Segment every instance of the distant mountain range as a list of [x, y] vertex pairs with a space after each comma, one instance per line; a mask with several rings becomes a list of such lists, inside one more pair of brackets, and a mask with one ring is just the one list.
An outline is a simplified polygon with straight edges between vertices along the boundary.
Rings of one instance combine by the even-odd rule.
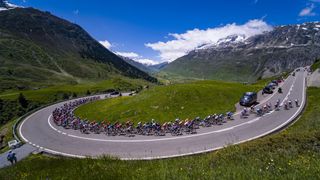
[[129, 64], [119, 57], [105, 48], [78, 25], [69, 22], [53, 15], [48, 12], [44, 12], [31, 8], [17, 8], [13, 5], [8, 4], [7, 1], [0, 0], [0, 8], [3, 8], [0, 12], [0, 82], [3, 86], [1, 87], [13, 88], [18, 84], [25, 84], [37, 82], [50, 84], [61, 83], [77, 83], [83, 81], [102, 80], [111, 78], [115, 76], [124, 76], [132, 78], [138, 78], [153, 82], [157, 82], [157, 80], [141, 70]]
[[148, 68], [152, 70], [154, 72], [158, 72], [165, 68], [169, 63], [170, 62], [164, 62], [157, 64], [148, 66]]
[[162, 69], [162, 71], [171, 74], [188, 78], [225, 80], [238, 81], [246, 81], [250, 82], [262, 78], [273, 76], [281, 73], [285, 71], [289, 71], [301, 66], [311, 65], [317, 58], [320, 58], [320, 23], [317, 22], [294, 25], [290, 25], [274, 27], [273, 31], [250, 37], [246, 37], [240, 34], [237, 34], [224, 38], [213, 44], [205, 44], [197, 48], [186, 55], [174, 61]]
[[152, 74], [156, 73], [160, 71], [170, 63], [166, 62], [165, 62], [153, 65], [146, 64], [140, 63], [136, 61], [134, 61], [134, 60], [127, 57], [119, 56], [120, 57], [125, 61], [135, 67], [141, 70], [150, 74]]
[[75, 83], [108, 79], [117, 76], [123, 76], [142, 79], [153, 82], [158, 80], [148, 74], [159, 74], [189, 79], [210, 79], [231, 81], [252, 82], [260, 78], [270, 77], [301, 66], [310, 65], [320, 56], [320, 26], [319, 22], [274, 27], [272, 31], [250, 37], [240, 34], [235, 34], [219, 40], [215, 43], [201, 45], [186, 55], [170, 63], [165, 62], [157, 65], [145, 65], [128, 58], [121, 57], [106, 49], [79, 26], [57, 17], [48, 12], [44, 12], [31, 8], [20, 8], [4, 0], [0, 0], [0, 90], [4, 88], [14, 88], [22, 84], [42, 83], [46, 84]]

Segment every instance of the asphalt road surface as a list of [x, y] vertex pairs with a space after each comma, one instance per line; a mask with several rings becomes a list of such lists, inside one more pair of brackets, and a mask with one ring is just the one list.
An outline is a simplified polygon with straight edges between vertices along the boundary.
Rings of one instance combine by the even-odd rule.
[[103, 155], [109, 155], [118, 157], [125, 160], [167, 158], [207, 152], [219, 149], [232, 144], [237, 144], [255, 139], [272, 133], [281, 130], [295, 120], [302, 111], [306, 101], [306, 79], [307, 73], [302, 70], [294, 76], [290, 76], [281, 84], [283, 91], [282, 95], [276, 92], [270, 95], [259, 95], [260, 107], [269, 101], [274, 105], [279, 98], [283, 102], [290, 100], [299, 99], [300, 106], [285, 110], [282, 107], [280, 111], [273, 111], [261, 117], [253, 114], [243, 120], [237, 112], [234, 117], [236, 119], [223, 124], [223, 125], [197, 129], [197, 134], [190, 135], [176, 136], [167, 135], [158, 137], [152, 136], [137, 136], [133, 137], [115, 136], [107, 136], [104, 134], [81, 134], [79, 130], [67, 130], [55, 125], [52, 121], [51, 114], [54, 109], [61, 106], [64, 103], [59, 103], [40, 110], [26, 118], [18, 127], [18, 131], [21, 138], [26, 142], [40, 149], [49, 153], [82, 158], [87, 156], [96, 157]]

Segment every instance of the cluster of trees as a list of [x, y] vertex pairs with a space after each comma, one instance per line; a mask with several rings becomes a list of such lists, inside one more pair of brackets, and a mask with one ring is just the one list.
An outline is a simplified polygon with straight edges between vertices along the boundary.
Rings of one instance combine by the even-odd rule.
[[[5, 124], [9, 121], [13, 119], [21, 116], [28, 112], [33, 110], [47, 103], [55, 102], [61, 100], [66, 100], [72, 98], [77, 98], [79, 95], [75, 92], [60, 92], [56, 94], [55, 94], [53, 99], [50, 99], [49, 102], [43, 103], [45, 102], [38, 102], [30, 100], [28, 100], [21, 92], [17, 98], [18, 99], [12, 100], [0, 99], [0, 126]], [[81, 95], [87, 95], [87, 96], [98, 92], [92, 92], [88, 89], [87, 91], [80, 94]], [[109, 92], [116, 91], [113, 89], [107, 89], [109, 90], [101, 91], [102, 92]]]
[[[16, 100], [8, 100], [0, 99], [0, 126], [5, 124], [9, 121], [13, 119], [21, 116], [30, 111], [43, 105], [39, 102], [32, 101], [27, 99], [22, 93], [20, 93]], [[55, 99], [52, 101], [65, 100], [72, 98], [77, 98], [78, 94], [74, 92], [62, 92], [64, 93], [59, 93], [55, 95]], [[88, 90], [85, 95], [89, 95], [92, 93]]]
[[27, 112], [40, 106], [37, 103], [28, 101], [22, 93], [21, 93], [16, 100], [6, 100], [0, 99], [0, 125], [2, 125], [11, 120], [17, 117], [21, 116]]

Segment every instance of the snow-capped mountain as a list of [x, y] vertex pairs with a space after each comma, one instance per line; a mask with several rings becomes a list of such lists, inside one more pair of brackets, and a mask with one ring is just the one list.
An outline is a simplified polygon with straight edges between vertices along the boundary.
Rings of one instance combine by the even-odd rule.
[[279, 74], [285, 71], [289, 71], [298, 67], [312, 64], [316, 59], [320, 58], [320, 22], [312, 22], [294, 25], [287, 25], [274, 27], [273, 30], [249, 37], [241, 35], [234, 35], [221, 39], [217, 43], [204, 45], [190, 52], [186, 55], [174, 61], [162, 70], [171, 73], [190, 78], [197, 78], [242, 81], [254, 81], [258, 78], [268, 77]]
[[208, 49], [216, 47], [225, 47], [240, 44], [238, 43], [242, 43], [249, 38], [245, 36], [247, 35], [241, 34], [233, 34], [235, 35], [231, 35], [224, 38], [219, 39], [216, 43], [213, 43], [205, 44], [195, 49]]
[[244, 44], [246, 48], [255, 48], [278, 47], [282, 48], [296, 46], [304, 46], [312, 43], [312, 40], [317, 40], [317, 44], [319, 42], [320, 30], [320, 22], [315, 22], [311, 23], [306, 23], [294, 25], [279, 26], [274, 28], [274, 31], [266, 32], [262, 34], [246, 38], [245, 35], [235, 35], [229, 36], [220, 40], [214, 44], [210, 44], [200, 49], [216, 49], [230, 47], [238, 48], [244, 46]]
[[[306, 45], [300, 42], [304, 39], [304, 41], [313, 37], [320, 31], [320, 22], [314, 22], [312, 23], [306, 23], [294, 25], [286, 25], [275, 27], [273, 31], [268, 32], [258, 35], [250, 37], [246, 37], [245, 35], [241, 34], [236, 34], [228, 36], [219, 40], [215, 43], [206, 44], [199, 47], [195, 49], [195, 51], [199, 50], [218, 49], [232, 47], [237, 47], [245, 45], [251, 46], [255, 46], [255, 48], [276, 47], [280, 47], [280, 48], [303, 45]], [[263, 36], [263, 43], [257, 43], [256, 41]], [[301, 36], [305, 36], [305, 38], [299, 37]], [[295, 37], [296, 34], [299, 38]], [[275, 40], [276, 37], [276, 42]]]
[[19, 6], [9, 3], [7, 0], [0, 0], [0, 11], [14, 9], [14, 8], [18, 8]]
[[165, 67], [165, 66], [169, 64], [170, 63], [166, 62], [155, 64], [149, 64], [141, 63], [127, 57], [126, 57], [119, 55], [117, 55], [129, 64], [145, 72], [150, 73], [151, 73], [151, 74], [159, 71]]

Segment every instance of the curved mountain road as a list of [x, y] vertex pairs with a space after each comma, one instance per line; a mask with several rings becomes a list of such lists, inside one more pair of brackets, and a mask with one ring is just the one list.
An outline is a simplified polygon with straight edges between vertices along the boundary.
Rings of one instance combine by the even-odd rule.
[[55, 125], [52, 121], [51, 114], [54, 109], [61, 106], [64, 102], [49, 106], [38, 111], [29, 116], [19, 124], [18, 131], [21, 138], [26, 142], [40, 149], [49, 153], [81, 158], [88, 156], [95, 157], [103, 155], [109, 155], [118, 157], [125, 160], [142, 159], [151, 159], [175, 157], [199, 153], [207, 152], [219, 149], [232, 144], [237, 144], [255, 139], [275, 132], [285, 127], [296, 119], [302, 111], [306, 101], [306, 79], [307, 73], [303, 71], [296, 72], [296, 76], [289, 76], [282, 85], [283, 94], [276, 93], [259, 98], [261, 106], [268, 102], [274, 103], [279, 99], [283, 102], [287, 100], [299, 99], [301, 103], [299, 107], [295, 107], [288, 110], [273, 111], [261, 117], [255, 115], [251, 115], [247, 118], [241, 119], [239, 113], [234, 116], [235, 120], [226, 123], [220, 126], [216, 126], [198, 129], [196, 134], [192, 135], [174, 136], [169, 135], [157, 137], [151, 136], [144, 136], [126, 137], [120, 136], [110, 137], [103, 134], [92, 134], [86, 135], [74, 130], [67, 130]]

